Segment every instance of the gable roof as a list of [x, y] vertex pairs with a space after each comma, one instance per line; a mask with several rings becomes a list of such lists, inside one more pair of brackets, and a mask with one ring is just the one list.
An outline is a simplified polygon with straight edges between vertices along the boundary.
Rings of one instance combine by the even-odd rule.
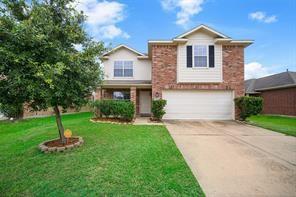
[[235, 40], [228, 36], [218, 31], [217, 31], [210, 27], [203, 24], [202, 24], [198, 26], [178, 36], [177, 36], [170, 40], [148, 40], [148, 54], [151, 55], [150, 52], [151, 45], [157, 44], [174, 45], [181, 43], [183, 44], [187, 42], [188, 40], [189, 39], [185, 37], [187, 36], [194, 33], [195, 32], [202, 29], [215, 35], [217, 36], [215, 37], [214, 38], [214, 42], [215, 44], [234, 45], [240, 45], [246, 47], [250, 45], [255, 41], [246, 39], [242, 40]]
[[273, 89], [278, 89], [290, 87], [296, 87], [296, 72], [287, 71], [285, 72], [284, 72], [268, 76], [256, 79], [250, 79], [245, 81], [245, 92], [249, 94], [259, 93], [261, 91]]
[[203, 24], [202, 24], [198, 26], [176, 37], [177, 38], [183, 38], [201, 29], [203, 29], [216, 35], [221, 38], [231, 38], [227, 36], [226, 35], [219, 32], [210, 27], [207, 26]]
[[147, 57], [146, 56], [148, 55], [145, 55], [145, 54], [138, 51], [132, 48], [127, 46], [128, 45], [121, 44], [117, 46], [112, 49], [104, 54], [103, 53], [103, 57], [106, 56], [107, 56], [112, 53], [116, 51], [117, 50], [122, 49], [120, 48], [125, 48], [134, 53], [138, 55], [139, 56]]

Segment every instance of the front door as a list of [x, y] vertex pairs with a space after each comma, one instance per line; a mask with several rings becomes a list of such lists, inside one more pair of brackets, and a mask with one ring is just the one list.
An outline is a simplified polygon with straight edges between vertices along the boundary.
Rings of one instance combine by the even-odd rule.
[[139, 100], [140, 106], [139, 105], [140, 114], [150, 114], [151, 112], [151, 92], [149, 91], [140, 91], [140, 95], [138, 96], [140, 96]]

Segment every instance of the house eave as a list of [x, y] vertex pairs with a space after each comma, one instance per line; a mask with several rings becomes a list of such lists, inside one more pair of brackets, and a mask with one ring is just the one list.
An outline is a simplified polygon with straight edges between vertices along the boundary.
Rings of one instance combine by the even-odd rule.
[[147, 55], [143, 56], [137, 56], [138, 59], [149, 59], [149, 56]]
[[234, 40], [230, 38], [217, 38], [217, 40], [216, 38], [214, 42], [215, 44], [228, 45], [240, 45], [246, 47], [254, 43], [254, 40]]
[[132, 87], [141, 88], [152, 88], [152, 84], [102, 84], [101, 87], [104, 88], [110, 88], [114, 89], [119, 88], [128, 88]]
[[255, 91], [262, 92], [260, 91], [265, 91], [279, 89], [283, 89], [287, 88], [296, 87], [296, 84], [287, 84], [289, 85], [285, 85], [272, 87], [265, 88], [255, 89]]
[[252, 94], [252, 95], [256, 94], [260, 94], [260, 92], [245, 92], [245, 94]]
[[121, 48], [125, 48], [133, 52], [139, 56], [141, 56], [145, 57], [146, 55], [126, 45], [122, 44], [119, 45], [115, 47], [109, 51], [103, 54], [101, 58], [102, 59], [107, 59], [109, 58], [109, 54], [110, 54]]
[[155, 44], [174, 44], [173, 40], [149, 40], [148, 43], [148, 45]]

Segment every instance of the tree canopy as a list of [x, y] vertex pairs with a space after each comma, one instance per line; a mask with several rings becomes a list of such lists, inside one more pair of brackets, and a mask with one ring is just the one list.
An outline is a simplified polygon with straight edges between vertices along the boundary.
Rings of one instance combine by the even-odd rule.
[[[83, 27], [86, 16], [81, 12], [76, 10], [74, 0], [33, 0], [29, 3], [24, 0], [2, 0], [2, 4], [0, 10], [0, 103], [2, 110], [6, 108], [12, 108], [21, 106], [25, 103], [35, 110], [41, 110], [50, 107], [54, 108], [57, 116], [59, 116], [58, 105], [64, 108], [75, 107], [79, 107], [86, 103], [86, 98], [96, 87], [102, 81], [102, 72], [98, 58], [105, 50], [103, 42], [95, 42], [89, 37]], [[79, 45], [82, 46], [82, 50], [78, 50], [74, 47]]]

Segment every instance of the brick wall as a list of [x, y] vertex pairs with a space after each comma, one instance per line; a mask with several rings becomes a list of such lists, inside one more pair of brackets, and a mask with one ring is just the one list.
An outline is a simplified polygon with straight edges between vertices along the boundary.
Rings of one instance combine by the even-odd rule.
[[136, 87], [131, 87], [130, 90], [130, 102], [131, 100], [134, 104], [135, 108], [135, 115], [136, 115], [137, 101], [137, 91]]
[[136, 114], [139, 114], [141, 112], [139, 111], [140, 105], [140, 99], [139, 101], [140, 97], [140, 90], [137, 89], [136, 94]]
[[292, 88], [288, 88], [282, 89], [272, 90], [261, 92], [261, 96], [262, 96], [264, 100], [263, 109], [263, 113], [266, 114], [276, 114], [287, 115], [296, 116], [296, 87]]
[[[234, 90], [235, 97], [244, 96], [244, 48], [241, 46], [222, 46], [223, 54], [223, 83], [177, 83], [177, 45], [152, 45], [152, 98], [161, 97], [162, 90], [169, 89], [185, 89], [192, 90], [190, 89], [201, 90]], [[236, 117], [238, 117], [239, 110], [236, 108]]]

